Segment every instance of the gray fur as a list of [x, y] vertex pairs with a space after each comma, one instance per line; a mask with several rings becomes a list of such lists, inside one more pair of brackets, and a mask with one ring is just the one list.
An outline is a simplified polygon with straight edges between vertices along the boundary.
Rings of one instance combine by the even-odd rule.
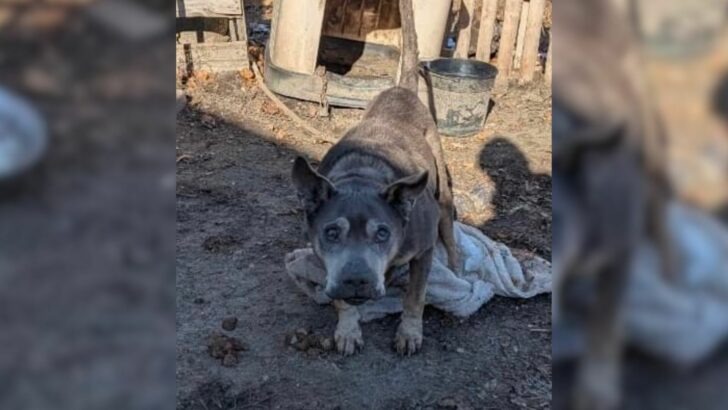
[[[327, 293], [334, 299], [354, 304], [384, 295], [389, 270], [409, 262], [414, 289], [405, 296], [404, 304], [408, 319], [401, 324], [397, 344], [401, 352], [414, 353], [421, 342], [421, 316], [424, 305], [424, 289], [434, 247], [439, 233], [453, 257], [451, 263], [457, 263], [452, 227], [454, 214], [450, 184], [435, 124], [428, 111], [412, 91], [396, 87], [381, 93], [371, 104], [363, 120], [348, 132], [328, 151], [316, 171], [302, 158], [297, 159], [293, 171], [293, 179], [304, 207], [308, 233], [314, 249], [327, 269]], [[382, 229], [389, 233], [387, 240], [380, 242]]]

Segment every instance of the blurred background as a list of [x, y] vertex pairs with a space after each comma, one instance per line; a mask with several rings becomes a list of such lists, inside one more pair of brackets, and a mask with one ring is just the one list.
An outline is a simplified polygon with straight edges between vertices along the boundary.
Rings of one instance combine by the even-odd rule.
[[562, 1], [554, 8], [554, 41], [556, 45], [554, 81], [553, 175], [554, 265], [555, 270], [553, 350], [554, 368], [553, 395], [555, 408], [723, 409], [728, 395], [724, 388], [728, 370], [728, 154], [728, 5], [725, 0], [675, 1], [640, 0]]
[[175, 338], [174, 259], [175, 202], [174, 125], [173, 85], [174, 69], [172, 3], [162, 1], [98, 0], [0, 1], [0, 323], [0, 409], [71, 409], [172, 408], [174, 401]]

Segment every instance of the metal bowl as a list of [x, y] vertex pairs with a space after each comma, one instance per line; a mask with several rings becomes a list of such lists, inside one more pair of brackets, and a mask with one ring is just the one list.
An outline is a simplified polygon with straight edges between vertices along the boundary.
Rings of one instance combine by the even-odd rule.
[[46, 124], [35, 109], [25, 100], [5, 89], [0, 88], [0, 182], [5, 182], [15, 178], [31, 168], [41, 159], [47, 149], [48, 139]]

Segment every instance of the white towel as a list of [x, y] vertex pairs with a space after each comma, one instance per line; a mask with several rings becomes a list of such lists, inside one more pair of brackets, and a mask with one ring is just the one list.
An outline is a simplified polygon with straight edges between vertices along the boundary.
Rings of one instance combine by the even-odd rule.
[[[461, 254], [463, 268], [461, 272], [454, 272], [448, 268], [446, 253], [442, 244], [438, 244], [428, 282], [426, 296], [426, 303], [459, 317], [467, 317], [475, 312], [495, 295], [519, 298], [527, 298], [551, 291], [551, 267], [550, 263], [532, 254], [525, 252], [518, 252], [515, 257], [504, 244], [493, 241], [475, 228], [456, 222], [454, 226], [455, 238]], [[287, 271], [296, 284], [319, 304], [326, 304], [332, 302], [324, 293], [326, 274], [324, 267], [311, 248], [297, 249], [286, 255], [285, 262]], [[407, 267], [403, 266], [396, 271], [384, 297], [358, 306], [363, 321], [368, 321], [402, 311], [401, 295], [407, 283], [408, 277]]]
[[625, 310], [627, 325], [627, 337], [632, 344], [652, 354], [679, 365], [688, 366], [696, 364], [708, 356], [728, 337], [728, 230], [717, 220], [679, 203], [672, 203], [668, 213], [670, 232], [680, 263], [676, 280], [670, 281], [660, 271], [661, 265], [653, 246], [646, 244], [639, 250], [630, 279]]

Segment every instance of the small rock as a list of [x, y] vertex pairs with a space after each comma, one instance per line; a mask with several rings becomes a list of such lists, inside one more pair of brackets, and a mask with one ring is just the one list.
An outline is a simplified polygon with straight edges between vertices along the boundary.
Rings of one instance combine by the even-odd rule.
[[292, 333], [286, 336], [286, 344], [294, 348], [299, 351], [308, 353], [310, 355], [319, 355], [325, 352], [333, 350], [335, 346], [332, 338], [327, 336], [318, 335], [305, 328], [298, 328]]
[[214, 117], [208, 114], [203, 114], [200, 118], [202, 125], [209, 129], [215, 128], [217, 126], [217, 122]]
[[497, 379], [491, 379], [484, 386], [486, 390], [491, 391], [496, 389], [498, 385], [498, 383]]
[[222, 328], [227, 331], [234, 331], [237, 326], [238, 321], [237, 317], [227, 317], [229, 318], [225, 318], [222, 322]]
[[328, 337], [323, 337], [320, 342], [321, 348], [325, 351], [329, 351], [333, 350], [334, 344], [332, 338]]
[[276, 105], [269, 101], [265, 101], [262, 105], [261, 107], [261, 111], [269, 115], [274, 115], [279, 114], [280, 110]]
[[459, 346], [456, 350], [457, 353], [461, 354], [465, 353], [465, 349], [464, 349], [460, 347]]
[[255, 79], [255, 75], [253, 71], [249, 68], [246, 67], [239, 71], [239, 75], [246, 81], [250, 81]]
[[187, 103], [187, 97], [184, 91], [182, 90], [177, 89], [176, 92], [176, 112], [178, 113], [184, 109], [186, 107]]
[[[229, 366], [237, 363], [238, 356], [238, 352], [247, 350], [247, 347], [239, 340], [233, 337], [229, 337], [220, 333], [216, 332], [209, 336], [207, 347], [209, 355], [216, 359], [221, 359], [223, 366]], [[233, 359], [235, 362], [231, 363]], [[232, 359], [229, 356], [232, 356]]]
[[220, 235], [218, 236], [209, 236], [203, 241], [202, 246], [205, 250], [214, 253], [226, 253], [235, 250], [237, 246], [239, 246], [241, 242], [238, 238], [231, 235]]
[[224, 356], [224, 357], [222, 361], [222, 365], [226, 367], [232, 367], [238, 363], [238, 359], [234, 354], [230, 353], [229, 353]]
[[23, 77], [22, 79], [24, 86], [32, 92], [47, 95], [61, 95], [63, 91], [62, 87], [58, 80], [53, 76], [50, 70], [34, 66], [31, 66], [23, 71]]
[[301, 341], [294, 346], [300, 351], [307, 351], [310, 346], [310, 341], [307, 339], [309, 338], [303, 338]]
[[453, 409], [458, 410], [459, 406], [455, 400], [456, 399], [450, 398], [443, 398], [438, 402], [438, 406], [443, 409]]

